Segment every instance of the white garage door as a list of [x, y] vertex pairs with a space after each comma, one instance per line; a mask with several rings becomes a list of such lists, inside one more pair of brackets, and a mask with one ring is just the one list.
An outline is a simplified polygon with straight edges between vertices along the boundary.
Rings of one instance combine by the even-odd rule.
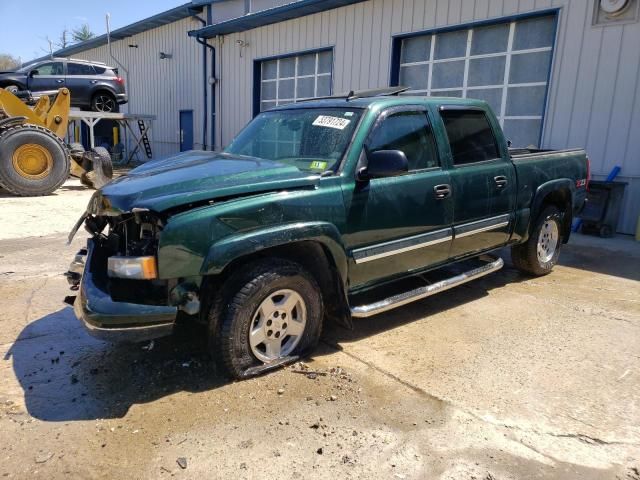
[[538, 146], [541, 132], [555, 34], [556, 16], [551, 15], [443, 32], [420, 35], [403, 39], [400, 47], [399, 84], [409, 86], [412, 93], [425, 94], [431, 96], [449, 96], [481, 99], [487, 101], [496, 113], [508, 139], [517, 147]]

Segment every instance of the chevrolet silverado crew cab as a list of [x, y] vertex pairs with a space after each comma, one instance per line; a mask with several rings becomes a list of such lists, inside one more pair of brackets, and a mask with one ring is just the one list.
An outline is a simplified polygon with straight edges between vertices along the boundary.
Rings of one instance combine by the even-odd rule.
[[[584, 203], [589, 175], [588, 160], [583, 150], [548, 151], [528, 149], [510, 151], [497, 119], [485, 102], [467, 99], [396, 96], [400, 89], [387, 89], [286, 105], [258, 114], [222, 153], [193, 151], [143, 165], [96, 191], [70, 236], [70, 240], [83, 223], [91, 235], [86, 249], [79, 251], [67, 275], [78, 295], [66, 299], [89, 332], [103, 339], [139, 341], [170, 334], [177, 321], [206, 323], [213, 356], [232, 377], [244, 378], [290, 362], [311, 351], [319, 340], [324, 321], [330, 319], [350, 325], [352, 317], [367, 317], [414, 301], [502, 268], [503, 261], [486, 253], [510, 245], [514, 266], [531, 275], [547, 275], [556, 263], [562, 244], [569, 240], [571, 220]], [[417, 282], [430, 274], [452, 270], [438, 281]]]

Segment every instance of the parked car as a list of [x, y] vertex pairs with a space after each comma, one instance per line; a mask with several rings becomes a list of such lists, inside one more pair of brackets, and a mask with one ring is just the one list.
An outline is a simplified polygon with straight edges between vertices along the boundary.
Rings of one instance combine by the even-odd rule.
[[[556, 264], [562, 244], [569, 240], [572, 219], [584, 203], [589, 174], [588, 161], [584, 150], [520, 150], [510, 152], [497, 119], [485, 102], [467, 99], [390, 96], [355, 96], [317, 100], [278, 107], [258, 115], [222, 153], [191, 151], [169, 159], [147, 163], [96, 191], [69, 239], [83, 223], [92, 236], [86, 249], [80, 251], [67, 275], [79, 295], [66, 298], [91, 334], [110, 340], [142, 340], [170, 334], [177, 320], [206, 323], [215, 357], [232, 377], [244, 378], [291, 361], [312, 350], [317, 343], [326, 317], [351, 325], [351, 317], [369, 317], [500, 269], [504, 261], [485, 254], [509, 245], [515, 266], [531, 275], [547, 275]], [[417, 279], [425, 272], [437, 273], [472, 260], [474, 265], [437, 282], [401, 290], [398, 280]]]
[[128, 99], [125, 90], [124, 80], [119, 76], [117, 68], [110, 67], [103, 63], [72, 59], [55, 58], [25, 66], [13, 72], [0, 72], [0, 88], [4, 88], [15, 94], [21, 91], [30, 91], [34, 96], [40, 92], [53, 91], [66, 86], [71, 91], [71, 106], [101, 112], [117, 112], [119, 104], [127, 103]]

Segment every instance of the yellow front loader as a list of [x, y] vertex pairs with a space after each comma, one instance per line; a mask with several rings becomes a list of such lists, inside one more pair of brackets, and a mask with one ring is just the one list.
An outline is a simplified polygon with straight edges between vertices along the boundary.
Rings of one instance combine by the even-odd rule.
[[60, 88], [52, 101], [47, 94], [43, 94], [31, 109], [19, 98], [7, 90], [0, 89], [0, 187], [14, 194], [22, 196], [49, 195], [63, 184], [70, 174], [79, 177], [85, 185], [98, 188], [105, 184], [112, 176], [111, 160], [107, 152], [85, 152], [80, 144], [66, 145], [63, 141], [67, 131], [70, 106], [70, 91], [66, 88]]

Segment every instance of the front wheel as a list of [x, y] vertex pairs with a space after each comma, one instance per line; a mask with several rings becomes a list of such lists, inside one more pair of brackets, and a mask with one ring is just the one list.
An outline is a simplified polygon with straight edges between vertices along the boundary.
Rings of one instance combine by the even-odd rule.
[[269, 365], [277, 365], [310, 352], [317, 344], [320, 336], [323, 316], [323, 303], [318, 285], [314, 278], [298, 264], [282, 259], [270, 259], [257, 262], [251, 266], [245, 267], [226, 282], [230, 287], [226, 296], [222, 300], [223, 309], [213, 306], [210, 312], [210, 338], [218, 363], [232, 378], [244, 378], [268, 370]]
[[556, 206], [547, 206], [542, 212], [536, 221], [535, 227], [526, 243], [512, 246], [511, 253], [512, 260], [516, 268], [526, 273], [538, 276], [545, 275], [551, 272], [558, 260], [562, 240], [561, 236], [563, 215]]

